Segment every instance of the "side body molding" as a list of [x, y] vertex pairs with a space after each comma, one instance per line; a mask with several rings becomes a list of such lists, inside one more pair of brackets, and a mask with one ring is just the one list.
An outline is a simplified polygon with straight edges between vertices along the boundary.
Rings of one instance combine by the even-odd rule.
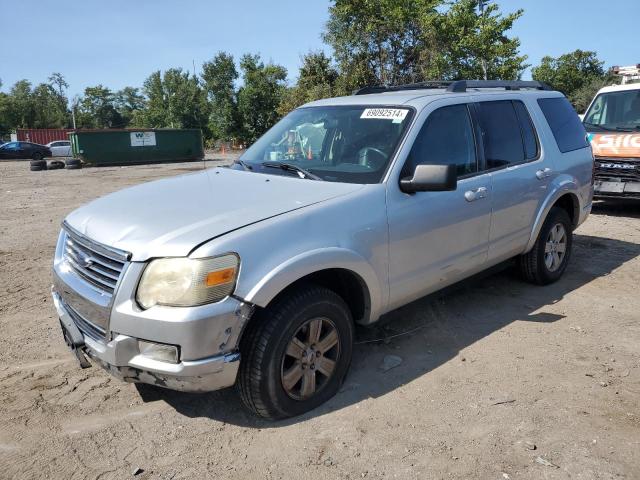
[[359, 276], [368, 291], [369, 309], [369, 315], [362, 319], [362, 323], [367, 324], [376, 321], [382, 313], [384, 298], [380, 284], [373, 268], [364, 258], [355, 252], [347, 249], [336, 247], [331, 247], [305, 252], [293, 257], [274, 268], [261, 278], [243, 299], [247, 301], [262, 307], [267, 306], [272, 299], [285, 288], [303, 277], [322, 270], [337, 268], [350, 271]]

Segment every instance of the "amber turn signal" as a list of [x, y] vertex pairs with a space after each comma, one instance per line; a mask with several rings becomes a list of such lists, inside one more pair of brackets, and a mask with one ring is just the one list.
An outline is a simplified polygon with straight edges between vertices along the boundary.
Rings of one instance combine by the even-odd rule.
[[205, 279], [205, 284], [207, 287], [211, 287], [228, 283], [234, 281], [236, 272], [236, 267], [230, 267], [224, 269], [211, 272], [208, 273]]

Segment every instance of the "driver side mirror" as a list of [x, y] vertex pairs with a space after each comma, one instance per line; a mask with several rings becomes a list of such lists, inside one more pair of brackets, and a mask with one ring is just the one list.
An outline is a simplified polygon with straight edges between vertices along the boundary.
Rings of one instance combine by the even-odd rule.
[[406, 193], [412, 193], [424, 191], [454, 191], [457, 187], [457, 165], [432, 165], [420, 164], [416, 166], [412, 177], [406, 177], [400, 180], [400, 189]]

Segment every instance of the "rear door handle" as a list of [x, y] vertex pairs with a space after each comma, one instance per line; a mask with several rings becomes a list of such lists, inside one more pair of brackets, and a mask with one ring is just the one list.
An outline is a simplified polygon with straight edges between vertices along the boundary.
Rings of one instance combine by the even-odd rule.
[[541, 170], [538, 170], [536, 173], [536, 177], [540, 180], [541, 180], [550, 176], [553, 170], [547, 167]]
[[464, 196], [465, 198], [468, 202], [472, 202], [479, 199], [485, 198], [487, 195], [487, 188], [485, 187], [480, 187], [475, 190], [470, 190], [465, 192]]

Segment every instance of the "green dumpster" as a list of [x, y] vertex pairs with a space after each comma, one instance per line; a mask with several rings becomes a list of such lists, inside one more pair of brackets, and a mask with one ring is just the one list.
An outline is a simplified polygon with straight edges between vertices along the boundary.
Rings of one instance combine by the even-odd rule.
[[73, 156], [81, 160], [88, 165], [97, 166], [129, 165], [200, 160], [204, 158], [204, 154], [201, 129], [102, 129], [100, 130], [79, 130], [69, 133]]

